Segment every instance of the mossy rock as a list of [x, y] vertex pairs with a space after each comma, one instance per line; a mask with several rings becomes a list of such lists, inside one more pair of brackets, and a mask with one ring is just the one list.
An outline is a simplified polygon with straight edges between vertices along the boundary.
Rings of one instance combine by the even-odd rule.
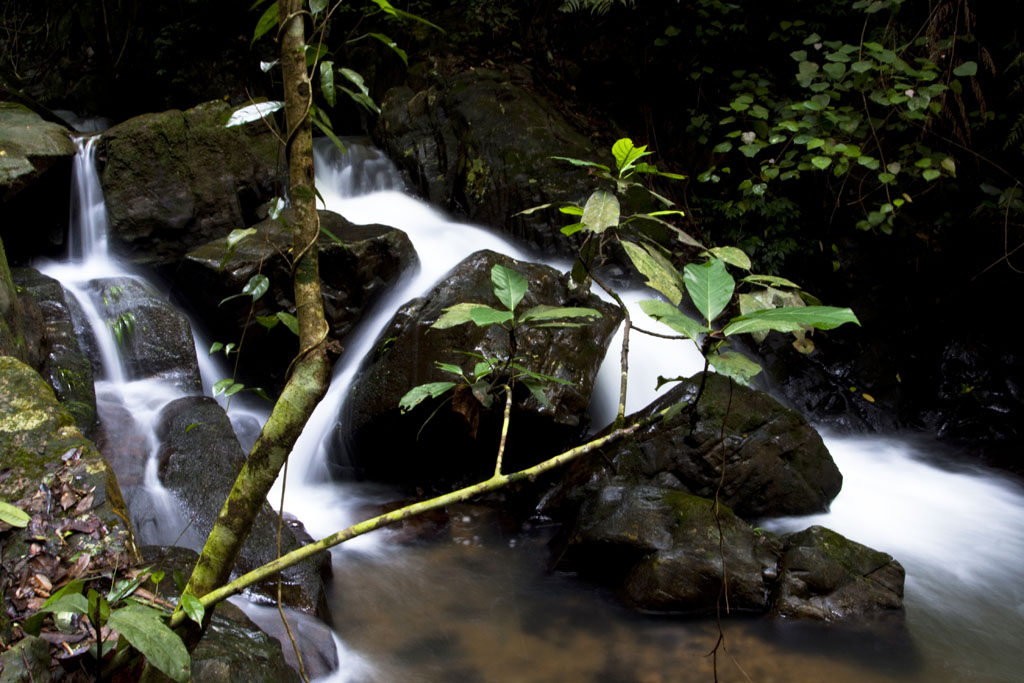
[[778, 593], [772, 610], [778, 615], [830, 621], [901, 610], [905, 575], [904, 568], [888, 554], [874, 550], [824, 527], [813, 526], [805, 530], [782, 537], [786, 545], [781, 561]]
[[39, 608], [43, 598], [13, 594], [13, 588], [25, 571], [44, 574], [54, 583], [90, 572], [116, 571], [137, 561], [137, 553], [127, 509], [112, 469], [90, 441], [83, 437], [70, 413], [56, 400], [52, 390], [38, 374], [20, 361], [4, 355], [0, 360], [0, 498], [25, 511], [32, 518], [27, 527], [0, 533], [2, 564], [0, 568], [0, 585], [11, 587], [5, 596], [5, 607], [19, 619]]
[[34, 182], [59, 160], [75, 155], [75, 147], [69, 136], [70, 131], [65, 127], [43, 120], [39, 115], [20, 105], [8, 102], [0, 102], [0, 199], [6, 201]]
[[224, 127], [234, 108], [217, 100], [183, 111], [173, 110], [139, 116], [113, 127], [103, 135], [102, 154], [107, 161], [100, 171], [112, 241], [130, 253], [133, 262], [175, 266], [189, 250], [257, 221], [257, 209], [287, 186], [286, 165], [278, 158], [279, 142], [262, 120], [231, 128]]
[[56, 280], [30, 268], [20, 268], [13, 271], [13, 279], [38, 310], [41, 328], [36, 349], [38, 353], [38, 371], [54, 390], [58, 399], [75, 418], [75, 423], [83, 434], [92, 436], [97, 424], [97, 411], [92, 364], [80, 345], [70, 303], [61, 284]]

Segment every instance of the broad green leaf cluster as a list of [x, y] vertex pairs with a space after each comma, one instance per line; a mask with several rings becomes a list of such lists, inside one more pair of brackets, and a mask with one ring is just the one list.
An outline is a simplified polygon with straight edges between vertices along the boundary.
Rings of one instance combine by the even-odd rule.
[[[560, 307], [538, 305], [521, 312], [516, 312], [528, 290], [528, 281], [518, 271], [496, 263], [491, 270], [492, 292], [502, 308], [480, 303], [459, 303], [444, 309], [441, 316], [431, 325], [431, 329], [445, 329], [471, 323], [483, 328], [497, 325], [509, 333], [514, 355], [515, 335], [531, 327], [576, 327], [602, 316], [597, 310], [585, 307]], [[427, 399], [439, 397], [461, 385], [469, 387], [474, 397], [486, 408], [491, 407], [496, 392], [509, 391], [516, 382], [522, 383], [543, 406], [552, 405], [543, 388], [550, 383], [568, 384], [565, 380], [530, 370], [519, 358], [488, 358], [476, 353], [460, 352], [474, 359], [474, 368], [469, 372], [458, 365], [436, 361], [435, 365], [441, 370], [456, 377], [456, 381], [431, 382], [414, 387], [401, 398], [399, 404], [401, 412], [408, 412]]]
[[[746, 332], [760, 339], [771, 330], [794, 334], [797, 348], [807, 353], [814, 347], [806, 335], [810, 329], [828, 330], [848, 322], [859, 323], [850, 309], [823, 306], [786, 278], [752, 273], [750, 257], [735, 245], [706, 248], [690, 235], [666, 221], [666, 216], [683, 215], [669, 200], [634, 181], [635, 174], [647, 174], [682, 180], [681, 175], [663, 172], [640, 159], [651, 154], [645, 146], [638, 146], [624, 137], [612, 146], [615, 169], [595, 162], [557, 157], [574, 165], [596, 169], [598, 177], [610, 181], [619, 195], [639, 186], [668, 209], [622, 216], [619, 198], [608, 190], [595, 190], [580, 212], [578, 204], [560, 207], [563, 213], [583, 216], [581, 221], [562, 228], [565, 234], [585, 233], [584, 243], [572, 273], [575, 280], [586, 283], [612, 244], [619, 245], [648, 286], [665, 298], [640, 301], [642, 312], [698, 345], [711, 367], [745, 385], [761, 370], [754, 362], [729, 347], [729, 337]], [[656, 241], [639, 227], [646, 221], [668, 226], [681, 246], [700, 249], [698, 257], [677, 269], [680, 252]], [[723, 313], [734, 303], [739, 313], [723, 320]], [[728, 268], [743, 271], [738, 283]]]

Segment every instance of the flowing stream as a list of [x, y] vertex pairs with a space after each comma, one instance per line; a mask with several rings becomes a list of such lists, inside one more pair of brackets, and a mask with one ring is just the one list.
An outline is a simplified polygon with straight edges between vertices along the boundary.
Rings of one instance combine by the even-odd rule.
[[[1006, 477], [963, 464], [963, 458], [924, 441], [826, 436], [826, 441], [844, 476], [844, 488], [827, 515], [759, 522], [780, 532], [821, 524], [896, 557], [907, 569], [905, 623], [866, 632], [831, 625], [732, 617], [723, 623], [726, 649], [707, 657], [719, 636], [714, 622], [635, 614], [621, 605], [608, 590], [546, 570], [549, 529], [509, 529], [495, 511], [471, 503], [452, 510], [449, 536], [438, 542], [399, 545], [395, 531], [380, 530], [335, 549], [331, 599], [341, 667], [329, 680], [352, 682], [429, 681], [711, 681], [716, 673], [721, 681], [1019, 681], [1024, 661], [1019, 642], [1024, 630], [1024, 489]], [[317, 185], [328, 207], [356, 223], [383, 223], [407, 231], [420, 258], [420, 270], [406, 276], [363, 322], [337, 365], [328, 395], [315, 412], [291, 455], [284, 506], [317, 538], [365, 517], [368, 507], [389, 500], [392, 492], [373, 485], [328, 481], [325, 463], [339, 408], [360, 362], [397, 306], [424, 291], [469, 253], [486, 247], [520, 258], [531, 258], [488, 231], [455, 222], [404, 192], [392, 164], [372, 149], [353, 144], [344, 157], [329, 147], [317, 146]], [[102, 417], [108, 422], [133, 417], [139, 438], [151, 439], [151, 417], [181, 392], [161, 379], [125, 380], [115, 341], [97, 308], [91, 279], [133, 274], [107, 252], [102, 198], [90, 150], [93, 138], [83, 143], [75, 171], [75, 191], [86, 199], [73, 213], [72, 256], [66, 264], [44, 264], [42, 270], [62, 281], [90, 319], [102, 353], [106, 376], [96, 383]], [[637, 336], [632, 339], [630, 412], [651, 401], [656, 376], [690, 375], [702, 368], [695, 349]], [[185, 525], [156, 478], [152, 456], [129, 505], [142, 542], [170, 542]], [[598, 427], [612, 418], [618, 385], [617, 340], [601, 373], [592, 413]], [[231, 415], [237, 425], [260, 419], [258, 414], [237, 410]], [[214, 369], [203, 368], [207, 392]], [[268, 498], [277, 505], [281, 481]]]

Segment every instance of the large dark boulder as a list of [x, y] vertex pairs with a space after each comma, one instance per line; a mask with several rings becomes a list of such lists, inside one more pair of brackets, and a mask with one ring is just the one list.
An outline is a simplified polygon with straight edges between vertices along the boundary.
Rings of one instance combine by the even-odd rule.
[[[617, 582], [629, 602], [641, 609], [668, 612], [705, 613], [714, 611], [721, 589], [727, 585], [727, 599], [733, 609], [764, 612], [768, 608], [769, 590], [777, 561], [770, 542], [770, 535], [758, 535], [726, 506], [716, 504], [711, 500], [669, 489], [650, 486], [609, 486], [602, 489], [584, 503], [568, 541], [569, 552], [564, 560], [580, 572]], [[723, 566], [727, 569], [729, 581], [723, 585]]]
[[139, 116], [111, 128], [103, 136], [101, 181], [105, 197], [111, 238], [134, 262], [158, 265], [175, 265], [191, 249], [229, 233], [233, 229], [258, 222], [257, 208], [286, 188], [286, 165], [278, 158], [279, 142], [264, 122], [259, 120], [242, 126], [225, 128], [233, 108], [220, 101], [200, 105], [184, 112], [175, 110]]
[[75, 154], [75, 146], [70, 137], [70, 129], [44, 120], [39, 115], [20, 105], [9, 102], [0, 102], [0, 148], [3, 152], [0, 156], [0, 200], [5, 202], [35, 182], [52, 167], [65, 162]]
[[778, 585], [772, 611], [780, 616], [808, 618], [830, 621], [901, 610], [905, 572], [902, 566], [890, 556], [850, 540], [827, 528], [813, 526], [805, 530], [783, 537], [785, 548], [781, 558]]
[[28, 301], [39, 315], [25, 316], [28, 328], [38, 323], [40, 330], [31, 336], [39, 338], [31, 347], [36, 352], [35, 365], [38, 371], [54, 390], [58, 399], [75, 418], [76, 424], [84, 434], [91, 437], [97, 421], [97, 412], [92, 365], [81, 347], [70, 303], [61, 284], [56, 280], [33, 269], [25, 268], [13, 270], [14, 281], [28, 296], [22, 298], [23, 309], [29, 308]]
[[493, 264], [502, 264], [523, 273], [530, 285], [520, 310], [538, 305], [595, 307], [603, 316], [595, 322], [574, 328], [533, 328], [517, 335], [518, 355], [530, 370], [567, 380], [570, 385], [552, 384], [546, 391], [552, 405], [547, 408], [520, 385], [516, 390], [505, 463], [505, 471], [544, 459], [575, 443], [588, 427], [587, 413], [595, 377], [620, 316], [618, 310], [587, 293], [570, 290], [566, 278], [548, 266], [519, 262], [493, 252], [483, 251], [473, 254], [448, 273], [430, 293], [403, 306], [389, 324], [355, 380], [339, 424], [339, 449], [334, 462], [345, 471], [383, 480], [430, 486], [447, 482], [477, 479], [493, 469], [499, 438], [502, 408], [500, 400], [484, 411], [468, 391], [457, 395], [455, 402], [427, 401], [406, 415], [399, 414], [398, 402], [407, 391], [423, 383], [451, 380], [453, 375], [440, 371], [434, 361], [456, 364], [471, 370], [477, 360], [466, 352], [502, 359], [509, 354], [509, 334], [497, 326], [486, 329], [469, 324], [442, 330], [429, 329], [447, 307], [460, 302], [477, 302], [497, 306], [490, 274]]
[[380, 105], [382, 110], [374, 135], [375, 142], [408, 174], [415, 188], [425, 198], [472, 221], [501, 229], [532, 247], [572, 255], [576, 247], [558, 232], [558, 228], [544, 212], [516, 215], [527, 208], [551, 202], [585, 200], [592, 188], [586, 176], [570, 165], [550, 158], [555, 155], [585, 159], [599, 158], [591, 143], [551, 104], [535, 92], [528, 70], [518, 69], [513, 76], [498, 71], [472, 68], [448, 75], [437, 69], [412, 87], [402, 86], [388, 91]]
[[[817, 432], [796, 412], [786, 408], [766, 394], [740, 386], [714, 373], [706, 375], [703, 392], [694, 410], [682, 410], [667, 421], [658, 420], [603, 449], [604, 457], [584, 459], [573, 465], [549, 499], [548, 505], [558, 506], [562, 500], [605, 485], [646, 484], [666, 487], [704, 497], [715, 497], [744, 518], [807, 514], [824, 511], [842, 487], [842, 477]], [[683, 382], [639, 413], [627, 418], [627, 423], [652, 415], [682, 401], [692, 402], [700, 387], [702, 374]]]
[[0, 354], [14, 356], [23, 361], [29, 360], [26, 342], [22, 309], [17, 290], [13, 282], [2, 240], [0, 240]]
[[[254, 226], [257, 233], [239, 243], [226, 261], [229, 250], [226, 237], [211, 242], [189, 252], [177, 270], [175, 277], [178, 288], [198, 317], [209, 325], [214, 339], [223, 343], [237, 343], [244, 337], [244, 349], [239, 362], [239, 375], [245, 383], [254, 383], [268, 388], [281, 385], [288, 365], [298, 351], [297, 337], [281, 323], [269, 329], [258, 322], [258, 317], [271, 317], [280, 311], [295, 314], [293, 280], [290, 264], [285, 255], [291, 246], [292, 234], [279, 221], [268, 219]], [[341, 243], [322, 233], [318, 241], [321, 286], [330, 339], [342, 343], [370, 306], [397, 281], [404, 271], [418, 263], [415, 252], [405, 232], [382, 225], [356, 225], [330, 211], [319, 211], [321, 226]], [[269, 278], [269, 292], [255, 302], [255, 308], [251, 310], [252, 297], [237, 297], [221, 305], [222, 300], [239, 294], [252, 276], [261, 273]], [[292, 214], [287, 210], [281, 215], [288, 221]]]
[[[159, 479], [179, 502], [186, 518], [192, 520], [192, 530], [203, 540], [208, 535], [246, 458], [238, 443], [227, 415], [212, 398], [195, 396], [182, 398], [169, 403], [161, 412], [156, 430], [159, 443]], [[324, 610], [323, 575], [329, 571], [329, 555], [325, 551], [282, 572], [283, 597], [286, 604], [308, 613], [320, 613]], [[277, 516], [266, 503], [259, 515], [235, 565], [235, 571], [245, 573], [277, 558]], [[274, 600], [277, 594], [277, 578], [256, 585], [252, 590], [267, 600]], [[282, 530], [281, 553], [286, 553], [300, 546], [292, 529], [286, 524]]]

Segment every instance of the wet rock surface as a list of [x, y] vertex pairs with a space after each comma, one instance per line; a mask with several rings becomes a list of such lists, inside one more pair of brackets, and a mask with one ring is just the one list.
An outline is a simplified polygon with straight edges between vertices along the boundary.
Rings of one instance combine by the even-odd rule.
[[476, 68], [449, 74], [434, 71], [409, 85], [390, 89], [381, 102], [382, 111], [374, 135], [375, 141], [408, 176], [421, 196], [476, 223], [493, 226], [536, 249], [568, 255], [575, 252], [575, 245], [558, 232], [559, 225], [543, 212], [517, 216], [522, 210], [555, 201], [584, 201], [592, 189], [586, 176], [566, 163], [551, 159], [552, 154], [589, 160], [599, 157], [586, 137], [579, 133], [558, 109], [530, 88], [531, 76], [524, 68], [511, 75], [502, 72]]
[[[236, 343], [244, 337], [244, 349], [239, 362], [240, 376], [249, 382], [269, 388], [283, 386], [284, 372], [298, 350], [297, 337], [277, 320], [269, 330], [259, 319], [270, 320], [279, 312], [295, 315], [293, 283], [290, 263], [286, 257], [291, 246], [291, 232], [278, 221], [267, 219], [254, 226], [258, 233], [240, 242], [230, 253], [226, 237], [206, 244], [188, 253], [176, 272], [175, 281], [182, 295], [200, 318], [208, 324], [215, 339], [225, 344]], [[417, 266], [417, 256], [405, 232], [382, 225], [355, 225], [333, 212], [319, 211], [321, 226], [341, 243], [322, 232], [318, 241], [321, 284], [330, 339], [343, 345], [348, 335], [373, 303], [389, 290], [408, 269]], [[254, 302], [250, 296], [237, 297], [253, 276], [264, 274], [269, 280], [267, 294]], [[291, 215], [287, 209], [281, 216], [287, 222]]]
[[[161, 481], [178, 501], [196, 536], [203, 540], [208, 535], [246, 458], [232, 430], [231, 424], [223, 410], [213, 399], [206, 397], [186, 397], [169, 403], [161, 413], [157, 429], [159, 448], [159, 474]], [[330, 572], [329, 554], [325, 552], [283, 571], [283, 593], [285, 604], [311, 614], [323, 613], [323, 577]], [[277, 558], [277, 516], [268, 505], [260, 512], [236, 563], [235, 571], [242, 574]], [[257, 585], [252, 590], [264, 600], [274, 600], [277, 594], [277, 581], [275, 577]], [[282, 530], [281, 553], [286, 553], [300, 546], [290, 526], [286, 524]]]
[[115, 126], [103, 134], [101, 178], [113, 242], [134, 262], [174, 267], [189, 250], [258, 221], [257, 208], [278, 194], [286, 184], [286, 165], [278, 159], [279, 141], [261, 120], [228, 129], [224, 126], [234, 108], [220, 101], [202, 104], [186, 111], [173, 110], [138, 116]]
[[36, 366], [43, 377], [55, 391], [58, 399], [75, 417], [76, 424], [84, 434], [90, 435], [96, 426], [97, 414], [92, 365], [80, 345], [70, 303], [59, 282], [32, 269], [16, 269], [13, 273], [16, 283], [28, 293], [38, 312], [38, 340], [33, 346], [37, 355]]
[[402, 307], [383, 332], [374, 350], [366, 359], [343, 410], [335, 463], [341, 471], [382, 480], [431, 487], [446, 481], [471, 481], [494, 469], [503, 405], [496, 401], [486, 410], [470, 395], [456, 396], [456, 404], [429, 400], [402, 416], [397, 405], [404, 394], [419, 384], [453, 379], [435, 365], [435, 361], [461, 365], [472, 370], [478, 359], [466, 353], [504, 359], [510, 351], [509, 333], [497, 326], [484, 329], [471, 323], [441, 330], [428, 328], [442, 315], [443, 309], [462, 301], [497, 305], [489, 272], [496, 262], [520, 271], [531, 284], [521, 310], [537, 305], [593, 307], [604, 316], [592, 323], [572, 328], [531, 328], [517, 335], [517, 355], [530, 370], [569, 381], [569, 385], [551, 384], [544, 390], [552, 405], [544, 406], [522, 385], [514, 392], [513, 425], [509, 432], [505, 471], [537, 462], [564, 449], [582, 436], [588, 425], [587, 412], [595, 377], [619, 318], [617, 310], [593, 296], [570, 292], [564, 277], [548, 266], [519, 262], [486, 250], [471, 255], [443, 278], [434, 290]]

